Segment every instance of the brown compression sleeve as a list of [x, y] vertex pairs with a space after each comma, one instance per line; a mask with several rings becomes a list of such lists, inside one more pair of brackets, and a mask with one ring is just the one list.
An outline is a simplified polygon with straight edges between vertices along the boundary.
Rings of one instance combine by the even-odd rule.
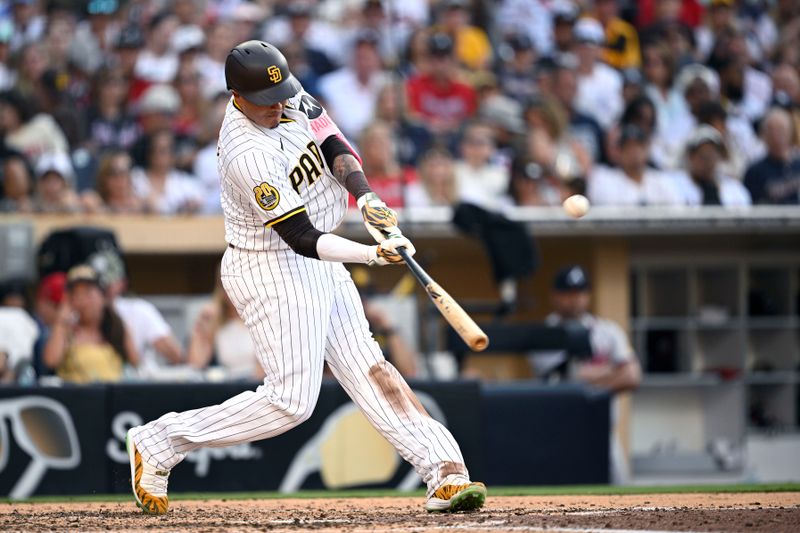
[[306, 211], [302, 211], [272, 226], [272, 229], [276, 231], [279, 235], [290, 247], [294, 251], [300, 255], [316, 259], [320, 259], [317, 251], [317, 242], [319, 237], [324, 234], [313, 226]]

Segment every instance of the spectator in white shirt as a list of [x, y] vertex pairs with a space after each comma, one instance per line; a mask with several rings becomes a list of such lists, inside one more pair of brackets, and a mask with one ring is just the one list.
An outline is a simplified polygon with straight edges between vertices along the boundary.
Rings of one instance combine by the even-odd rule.
[[171, 48], [171, 36], [177, 30], [179, 22], [176, 16], [169, 12], [163, 12], [154, 16], [149, 22], [145, 48], [139, 54], [135, 68], [135, 74], [137, 78], [153, 83], [171, 83], [177, 72], [179, 61], [177, 54]]
[[620, 133], [618, 159], [619, 168], [596, 167], [588, 179], [588, 195], [591, 202], [598, 206], [681, 205], [685, 203], [671, 177], [659, 171], [648, 167], [649, 139], [642, 129], [634, 125], [625, 125]]
[[406, 189], [406, 207], [434, 207], [451, 206], [455, 204], [457, 197], [456, 178], [453, 159], [448, 151], [440, 148], [433, 148], [422, 156], [419, 163], [419, 180], [408, 185]]
[[220, 92], [226, 91], [224, 67], [227, 56], [231, 49], [240, 41], [234, 30], [234, 26], [228, 22], [221, 21], [216, 23], [209, 28], [207, 32], [208, 37], [206, 42], [205, 53], [196, 59], [197, 70], [202, 80], [201, 88], [204, 99], [210, 99]]
[[388, 80], [388, 75], [383, 69], [378, 48], [379, 37], [375, 32], [367, 30], [359, 34], [355, 40], [350, 64], [322, 77], [319, 81], [320, 96], [324, 99], [327, 109], [347, 138], [357, 138], [365, 126], [372, 120], [379, 92]]
[[202, 186], [195, 177], [175, 169], [175, 142], [173, 134], [170, 130], [161, 130], [146, 137], [143, 145], [146, 161], [145, 167], [136, 167], [131, 174], [135, 193], [144, 203], [146, 212], [162, 214], [194, 213], [199, 210], [203, 203]]
[[511, 203], [508, 196], [509, 188], [510, 174], [508, 169], [494, 161], [497, 150], [493, 130], [489, 125], [478, 122], [474, 122], [466, 127], [460, 145], [461, 158], [455, 164], [455, 172], [457, 183], [458, 197], [461, 202], [475, 205], [489, 211], [497, 211]]
[[105, 288], [106, 296], [123, 322], [139, 355], [139, 369], [145, 376], [156, 375], [159, 368], [168, 365], [180, 364], [184, 362], [184, 351], [175, 338], [170, 327], [156, 307], [151, 303], [141, 298], [125, 294], [128, 290], [128, 281], [123, 260], [114, 250], [94, 253], [87, 261], [98, 273]]
[[725, 154], [725, 147], [722, 137], [716, 129], [708, 125], [701, 125], [693, 133], [687, 141], [686, 150], [686, 172], [681, 172], [676, 176], [678, 185], [687, 205], [720, 205], [728, 207], [739, 207], [751, 205], [750, 194], [740, 181], [719, 172], [720, 163]]
[[608, 129], [619, 117], [623, 109], [622, 90], [622, 79], [619, 73], [611, 67], [601, 62], [602, 46], [605, 42], [605, 33], [599, 22], [593, 19], [581, 19], [576, 23], [573, 33], [575, 41], [575, 53], [578, 60], [577, 74], [578, 78], [577, 96], [575, 103], [576, 108], [595, 119], [604, 129]]
[[654, 42], [646, 45], [643, 49], [643, 71], [648, 84], [645, 92], [655, 106], [656, 114], [656, 131], [654, 135], [654, 141], [659, 146], [664, 157], [659, 163], [663, 168], [674, 169], [680, 165], [684, 145], [694, 126], [692, 117], [683, 95], [674, 85], [676, 70], [676, 59], [667, 45], [660, 42]]

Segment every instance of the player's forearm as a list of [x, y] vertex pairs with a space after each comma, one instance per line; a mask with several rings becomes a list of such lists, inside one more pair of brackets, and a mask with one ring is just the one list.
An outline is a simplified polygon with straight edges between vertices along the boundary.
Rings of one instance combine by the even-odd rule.
[[347, 152], [336, 156], [331, 164], [332, 172], [336, 178], [354, 198], [358, 199], [367, 193], [372, 192], [360, 163], [351, 153]]

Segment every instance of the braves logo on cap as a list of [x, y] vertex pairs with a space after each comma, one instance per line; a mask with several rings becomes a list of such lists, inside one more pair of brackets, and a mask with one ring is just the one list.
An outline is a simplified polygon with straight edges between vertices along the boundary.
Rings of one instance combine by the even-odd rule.
[[273, 83], [277, 83], [281, 81], [283, 77], [281, 71], [276, 65], [273, 65], [269, 67], [268, 66], [267, 71], [269, 78]]

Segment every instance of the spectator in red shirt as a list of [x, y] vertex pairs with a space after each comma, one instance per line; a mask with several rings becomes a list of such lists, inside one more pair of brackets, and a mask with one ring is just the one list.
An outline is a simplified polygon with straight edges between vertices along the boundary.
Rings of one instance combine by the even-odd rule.
[[474, 88], [458, 79], [457, 65], [453, 53], [453, 41], [447, 34], [435, 33], [428, 40], [428, 52], [430, 56], [430, 71], [413, 77], [408, 81], [407, 86], [410, 110], [436, 135], [448, 136], [454, 134], [463, 122], [475, 113], [477, 101], [477, 96]]

